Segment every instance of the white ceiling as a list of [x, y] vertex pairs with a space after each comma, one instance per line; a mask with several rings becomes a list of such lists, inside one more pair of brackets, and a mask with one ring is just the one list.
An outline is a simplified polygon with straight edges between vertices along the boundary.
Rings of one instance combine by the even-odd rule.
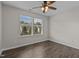
[[15, 2], [11, 1], [7, 1], [5, 2], [4, 0], [3, 4], [11, 5], [12, 6], [26, 10], [30, 11], [34, 13], [41, 14], [47, 16], [51, 16], [58, 13], [58, 12], [65, 11], [74, 7], [79, 6], [79, 1], [57, 1], [51, 6], [54, 6], [58, 9], [56, 10], [48, 10], [48, 12], [44, 14], [43, 12], [42, 14], [41, 8], [34, 9], [32, 10], [28, 10], [34, 7], [40, 6], [42, 2], [43, 1], [13, 1]]

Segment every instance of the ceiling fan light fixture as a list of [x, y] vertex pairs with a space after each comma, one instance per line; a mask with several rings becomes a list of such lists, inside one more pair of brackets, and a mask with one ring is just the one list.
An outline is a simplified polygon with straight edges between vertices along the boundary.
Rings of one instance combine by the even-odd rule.
[[48, 6], [45, 7], [45, 12], [49, 11], [48, 10]]
[[44, 13], [48, 11], [48, 6], [43, 7], [41, 8], [43, 12]]
[[40, 8], [43, 10], [41, 11], [44, 11], [44, 7]]

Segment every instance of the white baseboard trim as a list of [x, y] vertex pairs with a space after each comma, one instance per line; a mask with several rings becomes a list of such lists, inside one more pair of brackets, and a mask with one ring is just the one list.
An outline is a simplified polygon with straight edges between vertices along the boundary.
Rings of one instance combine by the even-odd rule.
[[2, 51], [8, 50], [12, 49], [17, 48], [28, 45], [33, 44], [40, 42], [47, 41], [45, 40], [39, 40], [41, 41], [37, 41], [26, 43], [28, 44], [23, 44], [15, 46], [8, 48], [2, 49]]
[[48, 39], [53, 42], [54, 42], [65, 45], [66, 46], [73, 47], [71, 48], [79, 49], [79, 47], [74, 46], [74, 44], [67, 43], [62, 41], [52, 39]]
[[0, 50], [0, 55], [2, 55], [2, 50]]
[[2, 54], [3, 50], [1, 48], [0, 52], [0, 56], [5, 56]]
[[[2, 49], [0, 52], [0, 55], [2, 55], [2, 52], [6, 50], [12, 49], [24, 46], [36, 43], [46, 41], [46, 40], [39, 40], [41, 41], [36, 41], [25, 44], [20, 45], [11, 47], [9, 48]], [[54, 42], [68, 46], [74, 48], [79, 49], [79, 47], [77, 47], [72, 44], [61, 41], [52, 39], [46, 39], [53, 42]]]

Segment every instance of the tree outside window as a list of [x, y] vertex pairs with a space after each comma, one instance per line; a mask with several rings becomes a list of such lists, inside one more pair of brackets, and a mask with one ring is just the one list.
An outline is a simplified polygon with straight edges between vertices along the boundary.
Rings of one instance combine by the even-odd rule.
[[[27, 16], [21, 16], [20, 19], [20, 35], [28, 35], [37, 34], [41, 34], [42, 32], [42, 20], [40, 19], [34, 18]], [[32, 33], [32, 31], [33, 31], [33, 32]]]
[[34, 22], [32, 23], [34, 23], [33, 28], [33, 34], [41, 34], [42, 32], [42, 20], [40, 19], [34, 18]]
[[31, 35], [32, 33], [32, 17], [26, 16], [21, 16], [20, 21], [20, 25], [21, 23], [20, 27], [21, 35]]

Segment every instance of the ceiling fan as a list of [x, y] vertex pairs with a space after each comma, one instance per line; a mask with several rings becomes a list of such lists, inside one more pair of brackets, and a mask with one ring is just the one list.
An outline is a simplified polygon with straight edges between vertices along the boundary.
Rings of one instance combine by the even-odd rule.
[[45, 13], [49, 10], [48, 9], [56, 10], [56, 8], [50, 5], [52, 4], [56, 1], [43, 1], [42, 5], [37, 7], [33, 7], [32, 9], [41, 8], [44, 14]]

